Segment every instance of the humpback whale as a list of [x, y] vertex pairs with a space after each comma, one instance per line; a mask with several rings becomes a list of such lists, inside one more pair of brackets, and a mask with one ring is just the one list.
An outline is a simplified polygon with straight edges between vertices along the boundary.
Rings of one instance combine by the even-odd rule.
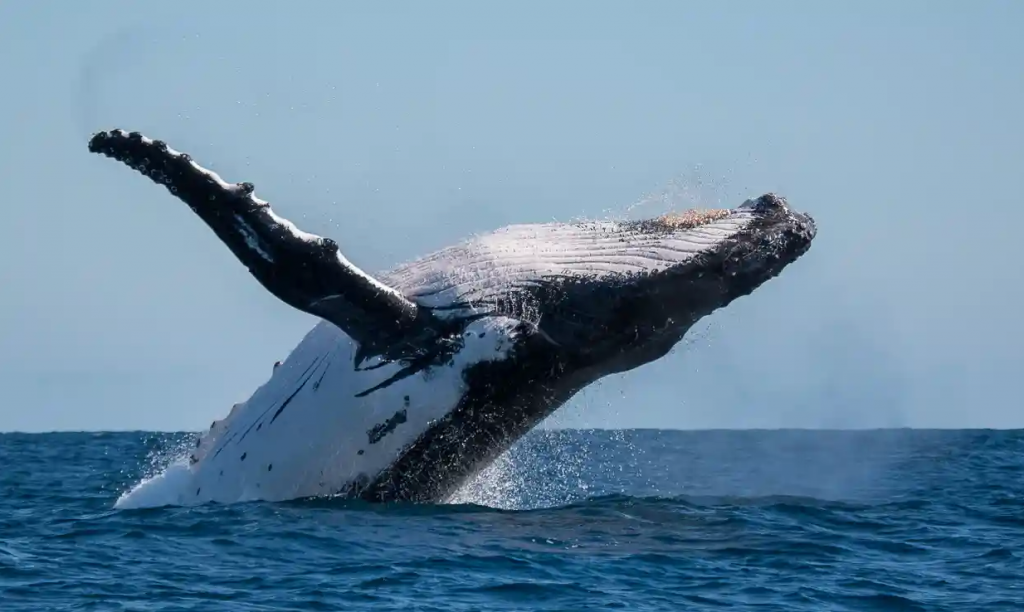
[[812, 217], [793, 210], [783, 197], [767, 193], [731, 209], [686, 211], [643, 220], [608, 220], [514, 225], [473, 237], [380, 274], [370, 275], [348, 260], [334, 240], [302, 231], [255, 195], [253, 183], [230, 183], [167, 144], [133, 131], [113, 130], [94, 134], [88, 149], [121, 162], [162, 185], [194, 212], [263, 286], [283, 302], [320, 320], [254, 393], [199, 436], [189, 458], [188, 475], [175, 500], [182, 504], [252, 500], [274, 501], [339, 494], [375, 502], [441, 502], [582, 389], [608, 375], [633, 369], [665, 356], [698, 320], [752, 292], [807, 252], [817, 231]]

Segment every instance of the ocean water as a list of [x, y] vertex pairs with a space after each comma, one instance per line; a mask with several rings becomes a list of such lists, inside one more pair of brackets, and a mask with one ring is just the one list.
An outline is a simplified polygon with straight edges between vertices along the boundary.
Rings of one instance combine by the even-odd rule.
[[856, 432], [774, 431], [562, 431], [535, 431], [448, 504], [377, 506], [334, 499], [196, 507], [113, 508], [120, 495], [176, 457], [194, 439], [187, 433], [0, 434], [0, 611], [55, 610], [596, 610], [876, 610], [969, 611], [1024, 610], [1024, 432], [895, 430]]

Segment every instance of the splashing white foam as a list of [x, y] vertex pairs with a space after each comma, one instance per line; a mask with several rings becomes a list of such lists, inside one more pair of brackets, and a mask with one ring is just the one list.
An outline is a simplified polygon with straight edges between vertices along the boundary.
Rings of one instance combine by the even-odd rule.
[[115, 509], [129, 509], [148, 508], [175, 505], [183, 505], [186, 500], [185, 492], [191, 483], [191, 475], [188, 464], [187, 459], [181, 458], [168, 465], [158, 474], [144, 479], [127, 492], [121, 495], [114, 505]]
[[[551, 491], [546, 491], [538, 498], [536, 473], [541, 459], [533, 448], [516, 448], [502, 454], [495, 461], [443, 502], [449, 504], [471, 504], [507, 510], [518, 510], [559, 504], [563, 499], [550, 500]], [[117, 499], [113, 507], [121, 510], [194, 505], [195, 496], [188, 494], [194, 485], [186, 453], [172, 456], [168, 462], [169, 453], [163, 453], [164, 463], [162, 467], [154, 465], [155, 473], [142, 479]], [[576, 462], [563, 464], [562, 471]], [[554, 489], [564, 489], [561, 485]]]
[[535, 431], [501, 456], [444, 502], [452, 504], [473, 504], [508, 510], [521, 510], [556, 507], [580, 501], [593, 493], [591, 485], [585, 477], [586, 465], [591, 460], [593, 449], [588, 441], [574, 440], [577, 432], [560, 430]]
[[191, 486], [191, 476], [187, 459], [191, 448], [195, 445], [196, 435], [188, 435], [153, 449], [148, 455], [142, 478], [128, 490], [122, 493], [113, 506], [117, 509], [135, 509], [187, 504], [187, 498], [184, 494]]
[[521, 509], [521, 492], [523, 488], [522, 476], [517, 469], [511, 451], [507, 451], [447, 499], [444, 503], [455, 504], [473, 504], [495, 508], [512, 510]]

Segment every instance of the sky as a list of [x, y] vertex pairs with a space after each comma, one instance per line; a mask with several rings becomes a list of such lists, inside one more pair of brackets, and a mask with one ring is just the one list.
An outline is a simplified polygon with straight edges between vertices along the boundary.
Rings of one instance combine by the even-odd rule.
[[95, 131], [120, 127], [165, 140], [231, 181], [251, 181], [276, 210], [305, 230], [334, 237], [350, 260], [368, 271], [385, 270], [470, 235], [509, 224], [624, 214], [648, 218], [675, 208], [731, 206], [773, 190], [816, 218], [819, 233], [810, 252], [776, 279], [700, 323], [672, 355], [638, 370], [604, 379], [575, 398], [545, 425], [561, 427], [759, 428], [1024, 427], [1024, 407], [1018, 389], [1024, 357], [1024, 267], [1020, 260], [1024, 175], [1024, 4], [1013, 0], [964, 2], [661, 1], [461, 2], [140, 2], [97, 0], [87, 3], [0, 2], [0, 203], [4, 227], [0, 246], [0, 431], [107, 430], [199, 430], [248, 397], [316, 322], [268, 294], [188, 208], [135, 172], [86, 150]]

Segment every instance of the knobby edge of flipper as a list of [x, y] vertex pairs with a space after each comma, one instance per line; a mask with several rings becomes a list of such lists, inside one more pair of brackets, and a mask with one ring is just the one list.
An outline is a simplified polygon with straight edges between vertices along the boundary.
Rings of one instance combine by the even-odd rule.
[[398, 291], [380, 282], [351, 263], [341, 252], [334, 240], [302, 231], [291, 222], [276, 215], [267, 202], [256, 197], [253, 183], [227, 183], [215, 172], [196, 164], [188, 154], [171, 149], [164, 141], [151, 139], [139, 133], [116, 129], [95, 133], [89, 141], [89, 150], [119, 161], [165, 187], [202, 219], [266, 289], [292, 307], [334, 323], [359, 344], [357, 362], [378, 354], [393, 359], [414, 359], [432, 351], [432, 345], [451, 330], [427, 309], [418, 306]]

